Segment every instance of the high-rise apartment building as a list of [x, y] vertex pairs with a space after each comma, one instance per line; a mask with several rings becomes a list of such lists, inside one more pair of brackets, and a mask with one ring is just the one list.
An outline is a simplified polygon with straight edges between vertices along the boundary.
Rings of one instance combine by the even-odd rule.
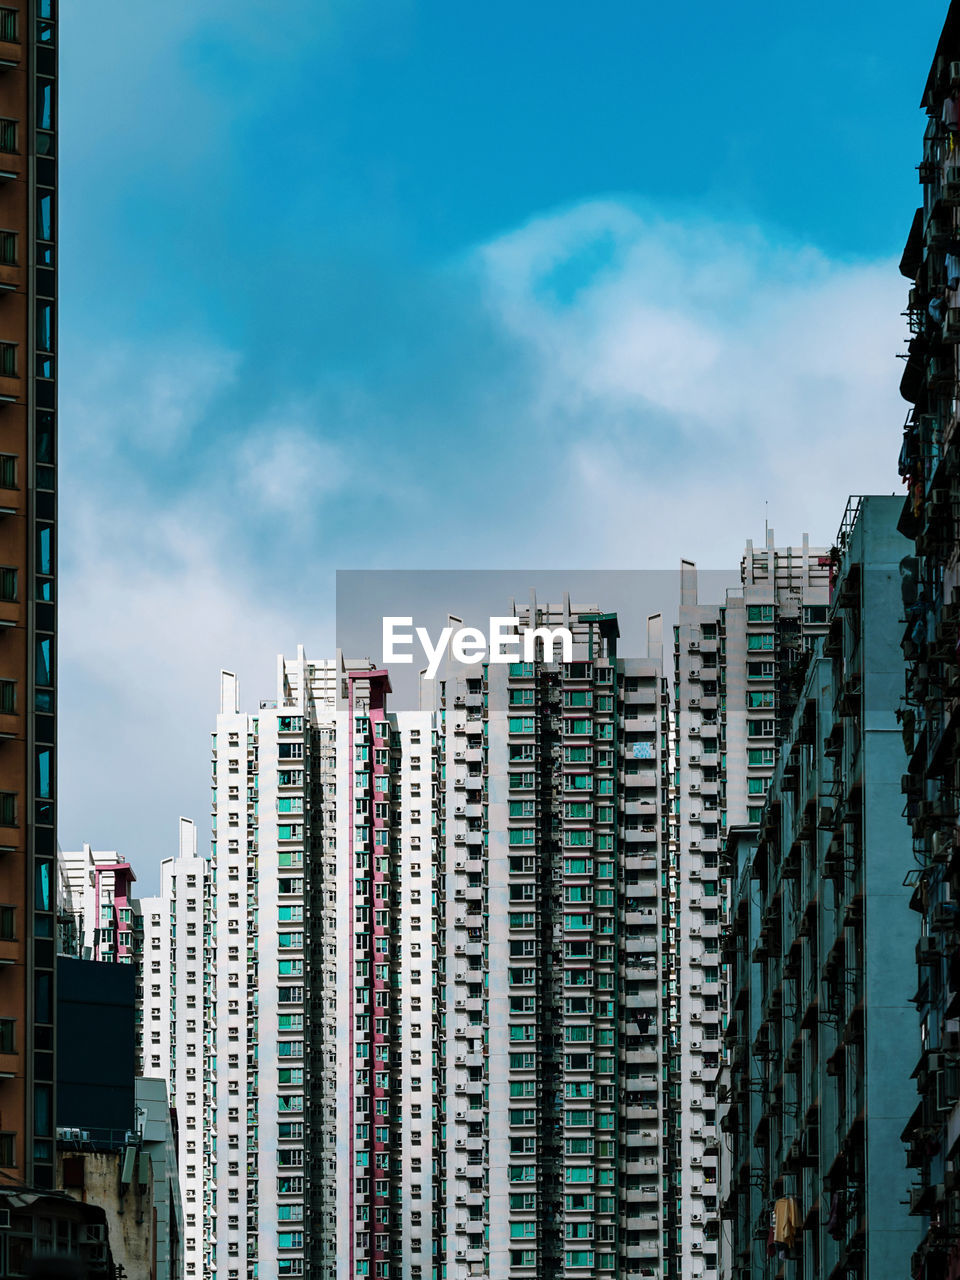
[[139, 964], [142, 950], [142, 920], [139, 903], [133, 892], [136, 877], [131, 864], [113, 851], [94, 851], [89, 844], [84, 844], [80, 851], [58, 851], [58, 906], [66, 951], [80, 957], [97, 961]]
[[960, 1264], [960, 1179], [955, 1141], [960, 1119], [960, 974], [960, 845], [957, 826], [960, 803], [960, 694], [958, 630], [960, 619], [960, 536], [958, 532], [958, 408], [960, 401], [957, 354], [960, 341], [960, 159], [958, 121], [960, 94], [960, 4], [951, 3], [923, 93], [922, 105], [927, 117], [919, 175], [924, 196], [910, 229], [900, 268], [911, 284], [907, 308], [911, 337], [900, 389], [909, 406], [899, 465], [908, 490], [898, 527], [914, 544], [900, 564], [903, 654], [907, 665], [901, 724], [906, 755], [905, 806], [913, 837], [913, 857], [904, 869], [914, 887], [912, 901], [922, 932], [917, 951], [918, 1060], [914, 1072], [920, 1097], [905, 1134], [915, 1178], [910, 1200], [923, 1225], [923, 1237], [911, 1263], [914, 1277], [952, 1275]]
[[0, 1094], [0, 1167], [6, 1176], [41, 1188], [54, 1186], [55, 859], [56, 637], [56, 362], [57, 0], [26, 0], [0, 6], [0, 624], [3, 634], [0, 675], [0, 1018], [4, 1029]]
[[202, 1276], [227, 1280], [272, 1276], [333, 1277], [335, 1267], [337, 1178], [347, 1179], [336, 1153], [337, 793], [337, 668], [333, 662], [308, 663], [301, 648], [295, 661], [280, 660], [276, 698], [250, 714], [239, 710], [236, 678], [224, 672], [221, 679], [221, 707], [213, 742], [214, 820], [205, 972], [208, 976], [205, 1026], [203, 1152], [205, 1242]]
[[204, 1238], [204, 1208], [206, 1193], [204, 1143], [205, 1094], [209, 1081], [206, 1046], [205, 1000], [212, 978], [207, 948], [210, 905], [210, 882], [208, 862], [197, 854], [197, 832], [192, 820], [180, 818], [178, 856], [162, 861], [160, 895], [141, 899], [143, 942], [140, 963], [137, 1038], [139, 1059], [138, 1074], [165, 1081], [170, 1106], [177, 1116], [177, 1158], [183, 1209], [182, 1252], [186, 1276], [203, 1276]]
[[434, 1234], [439, 1228], [435, 1173], [444, 1131], [437, 1064], [447, 1038], [442, 1029], [435, 960], [441, 946], [436, 908], [444, 889], [439, 875], [436, 796], [439, 767], [430, 713], [389, 710], [390, 676], [366, 663], [341, 662], [340, 719], [337, 758], [338, 829], [337, 1036], [338, 1275], [431, 1277], [434, 1263]]
[[451, 669], [438, 691], [437, 738], [440, 765], [436, 973], [440, 1043], [436, 1066], [440, 1141], [436, 1165], [437, 1249], [447, 1276], [560, 1277], [611, 1275], [626, 1278], [663, 1275], [663, 998], [666, 915], [665, 866], [671, 819], [665, 801], [669, 765], [670, 705], [662, 678], [659, 620], [651, 627], [650, 660], [619, 657], [617, 617], [567, 603], [561, 608], [531, 606], [520, 618], [521, 627], [566, 627], [574, 636], [572, 659], [545, 654], [530, 662]]
[[899, 563], [907, 544], [895, 527], [900, 505], [895, 496], [852, 500], [838, 538], [834, 590], [826, 636], [818, 644], [780, 747], [759, 825], [732, 827], [727, 846], [732, 862], [729, 1058], [721, 1083], [723, 1280], [745, 1280], [788, 1261], [798, 1276], [842, 1276], [889, 1280], [906, 1275], [921, 1232], [909, 1211], [907, 1165], [900, 1135], [914, 1106], [909, 1083], [919, 1044], [914, 1006], [916, 930], [902, 883], [909, 858], [909, 835], [901, 820], [903, 753], [895, 715], [900, 682]]
[[716, 1275], [719, 1258], [718, 1184], [720, 1148], [716, 1092], [723, 1051], [722, 1039], [729, 998], [722, 941], [728, 920], [728, 878], [722, 855], [729, 828], [759, 822], [780, 739], [790, 719], [811, 645], [825, 629], [829, 584], [829, 556], [808, 546], [777, 548], [769, 531], [765, 547], [757, 550], [749, 541], [741, 565], [741, 588], [727, 592], [724, 603], [699, 602], [696, 567], [684, 562], [681, 573], [681, 604], [674, 636], [674, 677], [676, 744], [675, 775], [679, 849], [675, 880], [674, 992], [671, 998], [671, 1129], [676, 1217], [672, 1225], [675, 1271], [686, 1280]]

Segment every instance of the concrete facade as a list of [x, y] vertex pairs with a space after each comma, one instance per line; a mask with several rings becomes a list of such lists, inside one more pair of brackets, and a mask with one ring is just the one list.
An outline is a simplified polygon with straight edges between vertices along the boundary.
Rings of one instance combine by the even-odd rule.
[[[912, 1110], [908, 1081], [916, 1058], [913, 966], [917, 934], [902, 888], [910, 843], [901, 821], [902, 745], [894, 711], [901, 672], [898, 623], [899, 567], [905, 541], [895, 528], [900, 505], [896, 498], [852, 499], [833, 558], [829, 630], [814, 652], [770, 782], [759, 827], [733, 830], [726, 849], [733, 882], [729, 939], [732, 1008], [725, 1038], [730, 1057], [721, 1082], [723, 1275], [758, 1277], [792, 1259], [799, 1275], [897, 1277], [906, 1274], [921, 1232], [909, 1212], [907, 1164], [899, 1135]], [[771, 1211], [789, 1199], [798, 1207], [796, 1239], [767, 1245]]]

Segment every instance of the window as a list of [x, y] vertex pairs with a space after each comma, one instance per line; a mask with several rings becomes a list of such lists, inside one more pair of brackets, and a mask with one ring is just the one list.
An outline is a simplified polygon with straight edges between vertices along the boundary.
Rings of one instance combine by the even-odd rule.
[[569, 719], [564, 721], [564, 734], [567, 736], [592, 736], [593, 732], [593, 722], [589, 719]]
[[11, 714], [15, 712], [16, 708], [16, 680], [0, 679], [0, 713]]
[[508, 721], [508, 732], [512, 734], [533, 734], [535, 731], [535, 721], [533, 717], [524, 717], [522, 718], [510, 718]]
[[775, 722], [771, 718], [770, 720], [748, 720], [747, 725], [748, 736], [755, 737], [774, 737], [775, 733]]
[[48, 241], [53, 240], [53, 195], [50, 191], [39, 196], [37, 203], [37, 239]]
[[749, 662], [747, 665], [747, 676], [748, 680], [770, 680], [774, 679], [775, 673], [775, 667], [773, 662]]
[[0, 826], [17, 826], [17, 794], [9, 792], [0, 792]]
[[747, 636], [747, 647], [749, 651], [765, 650], [772, 651], [775, 646], [774, 642], [775, 638], [773, 633], [754, 633]]
[[565, 690], [563, 694], [563, 705], [566, 707], [588, 707], [593, 705], [593, 695], [591, 690]]
[[508, 840], [510, 846], [531, 845], [535, 844], [535, 829], [529, 828], [510, 829]]
[[12, 567], [0, 567], [0, 600], [9, 602], [13, 602], [17, 600], [17, 569]]
[[535, 690], [532, 688], [522, 688], [509, 690], [508, 706], [531, 706], [535, 704]]
[[53, 347], [54, 314], [52, 301], [38, 301], [36, 305], [36, 344], [39, 351], [52, 351]]
[[762, 691], [748, 691], [746, 697], [746, 702], [749, 709], [774, 709], [774, 693], [771, 689]]
[[15, 1029], [16, 1023], [15, 1019], [9, 1018], [0, 1018], [0, 1053], [11, 1054], [15, 1052]]
[[774, 617], [774, 605], [747, 605], [747, 622], [763, 622], [768, 623], [773, 621]]
[[[36, 122], [39, 129], [49, 131], [54, 128], [53, 107], [53, 82], [48, 79], [37, 79], [36, 108]], [[42, 141], [38, 139], [38, 153], [46, 154], [42, 150]]]
[[509, 804], [509, 817], [531, 817], [535, 816], [535, 802], [531, 800], [527, 801], [511, 801]]

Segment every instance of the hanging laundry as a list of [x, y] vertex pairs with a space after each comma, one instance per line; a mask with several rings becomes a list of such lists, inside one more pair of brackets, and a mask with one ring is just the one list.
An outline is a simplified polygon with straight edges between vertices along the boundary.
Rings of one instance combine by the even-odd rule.
[[795, 1239], [800, 1226], [800, 1216], [798, 1204], [793, 1196], [779, 1198], [774, 1206], [775, 1243], [784, 1246], [788, 1249], [792, 1248]]
[[831, 1194], [829, 1215], [825, 1225], [828, 1233], [835, 1239], [842, 1239], [844, 1232], [843, 1228], [844, 1224], [843, 1202], [840, 1192], [836, 1191]]

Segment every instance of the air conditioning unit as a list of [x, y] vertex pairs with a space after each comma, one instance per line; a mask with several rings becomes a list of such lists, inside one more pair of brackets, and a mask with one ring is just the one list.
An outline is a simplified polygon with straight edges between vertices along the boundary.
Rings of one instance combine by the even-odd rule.
[[931, 963], [939, 959], [940, 953], [939, 945], [936, 939], [930, 936], [924, 936], [919, 939], [916, 948], [917, 960], [919, 964]]
[[457, 1111], [456, 1114], [456, 1120], [463, 1121], [466, 1117], [466, 1113], [463, 1111]]
[[954, 844], [953, 828], [949, 830], [935, 832], [932, 839], [932, 845], [931, 856], [933, 861], [938, 862], [947, 861], [951, 856]]
[[454, 1145], [458, 1148], [462, 1148], [465, 1147], [465, 1138], [457, 1138]]

